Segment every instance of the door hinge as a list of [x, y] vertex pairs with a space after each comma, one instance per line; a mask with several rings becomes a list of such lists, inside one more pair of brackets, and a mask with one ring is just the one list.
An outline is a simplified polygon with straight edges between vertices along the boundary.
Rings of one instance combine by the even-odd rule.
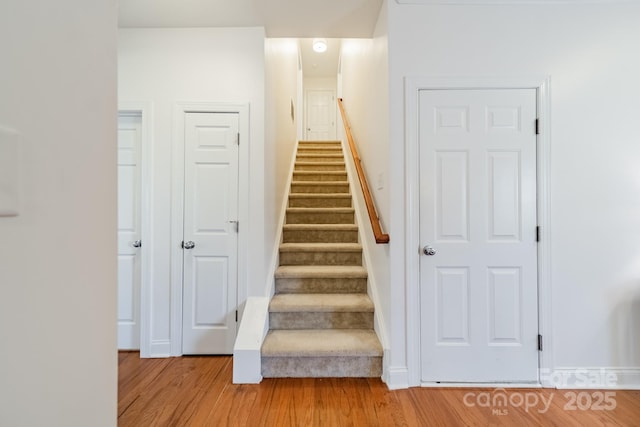
[[536, 226], [536, 242], [540, 242], [540, 227], [538, 226]]
[[240, 134], [238, 131], [237, 135], [236, 144], [239, 145], [240, 141]]
[[235, 321], [238, 322], [238, 312], [236, 309], [235, 314]]
[[539, 128], [540, 121], [537, 117], [535, 123], [535, 134], [538, 135], [540, 134], [540, 126]]
[[543, 350], [542, 339], [542, 335], [540, 334], [538, 334], [538, 351], [542, 351]]
[[181, 248], [184, 249], [184, 241], [182, 241], [181, 244]]

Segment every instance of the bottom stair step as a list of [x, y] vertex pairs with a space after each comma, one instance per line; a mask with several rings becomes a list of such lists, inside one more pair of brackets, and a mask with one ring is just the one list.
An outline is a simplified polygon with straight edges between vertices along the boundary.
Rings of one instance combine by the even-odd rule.
[[380, 377], [382, 373], [382, 348], [375, 332], [370, 330], [272, 330], [267, 335], [262, 347], [262, 375], [267, 378], [280, 377]]

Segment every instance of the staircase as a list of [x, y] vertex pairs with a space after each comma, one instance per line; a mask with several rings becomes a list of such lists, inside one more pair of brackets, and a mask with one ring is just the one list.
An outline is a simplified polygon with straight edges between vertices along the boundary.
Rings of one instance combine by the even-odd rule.
[[382, 348], [373, 327], [374, 306], [367, 294], [367, 273], [362, 264], [362, 248], [358, 241], [358, 233], [340, 141], [301, 141], [299, 143], [280, 250], [280, 264], [275, 274], [275, 294], [269, 305], [269, 330], [262, 347], [262, 377], [380, 377], [382, 373]]

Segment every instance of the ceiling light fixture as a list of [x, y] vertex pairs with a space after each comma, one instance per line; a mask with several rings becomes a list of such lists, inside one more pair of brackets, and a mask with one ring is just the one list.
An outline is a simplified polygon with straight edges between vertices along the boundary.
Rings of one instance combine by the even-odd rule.
[[313, 40], [313, 50], [318, 53], [322, 53], [326, 51], [327, 49], [327, 43], [325, 39], [323, 38], [317, 38]]

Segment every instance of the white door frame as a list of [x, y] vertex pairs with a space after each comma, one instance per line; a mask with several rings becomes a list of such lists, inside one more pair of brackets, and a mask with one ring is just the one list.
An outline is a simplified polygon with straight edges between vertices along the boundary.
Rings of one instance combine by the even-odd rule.
[[[421, 383], [420, 360], [420, 291], [419, 190], [418, 106], [420, 90], [439, 89], [537, 89], [537, 112], [540, 126], [537, 138], [537, 216], [540, 229], [540, 241], [538, 245], [538, 292], [539, 332], [543, 337], [543, 351], [539, 353], [539, 366], [541, 370], [550, 370], [553, 366], [553, 355], [551, 327], [552, 314], [551, 310], [550, 225], [550, 82], [549, 76], [533, 77], [465, 77], [459, 78], [435, 77], [405, 77], [406, 145], [405, 154], [405, 188], [406, 200], [405, 223], [405, 260], [407, 331], [407, 365], [410, 385], [427, 385]], [[550, 376], [546, 375], [538, 378], [542, 381]], [[543, 386], [553, 386], [549, 383], [541, 382]]]
[[171, 254], [171, 299], [170, 328], [171, 356], [182, 356], [183, 280], [183, 251], [181, 244], [183, 237], [184, 209], [184, 178], [185, 114], [194, 112], [215, 113], [239, 113], [239, 130], [240, 134], [238, 168], [239, 179], [238, 186], [238, 219], [239, 223], [238, 244], [237, 304], [247, 299], [247, 282], [248, 238], [249, 196], [249, 104], [210, 103], [187, 102], [175, 104], [174, 110], [172, 146], [171, 211]]
[[141, 237], [142, 245], [140, 253], [140, 288], [140, 358], [146, 358], [151, 357], [152, 350], [150, 326], [151, 322], [151, 282], [153, 271], [153, 239], [152, 235], [153, 215], [151, 207], [153, 188], [153, 156], [152, 133], [153, 103], [149, 102], [129, 101], [118, 101], [118, 114], [125, 113], [140, 115], [141, 119], [141, 197], [140, 201], [141, 207]]

